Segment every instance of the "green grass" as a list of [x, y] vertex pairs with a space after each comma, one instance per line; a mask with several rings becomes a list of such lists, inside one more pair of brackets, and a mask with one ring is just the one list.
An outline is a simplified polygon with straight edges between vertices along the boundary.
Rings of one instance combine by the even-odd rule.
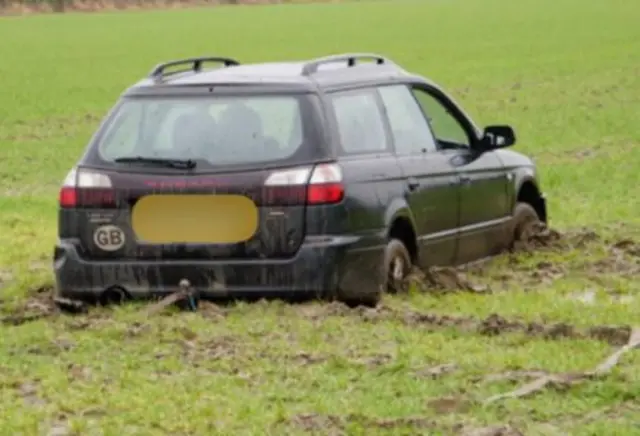
[[[426, 1], [332, 5], [225, 7], [208, 9], [3, 18], [0, 26], [0, 48], [0, 245], [0, 288], [3, 312], [10, 312], [34, 298], [33, 290], [52, 283], [49, 261], [56, 236], [56, 205], [58, 185], [119, 93], [162, 60], [204, 54], [230, 55], [245, 61], [306, 58], [342, 51], [378, 51], [444, 85], [480, 124], [509, 122], [519, 134], [516, 149], [532, 156], [539, 165], [553, 226], [565, 232], [587, 227], [602, 237], [582, 248], [543, 251], [532, 256], [497, 259], [484, 269], [470, 273], [472, 281], [490, 285], [492, 295], [450, 293], [440, 296], [418, 294], [384, 299], [393, 316], [381, 317], [315, 304], [292, 306], [280, 303], [240, 304], [223, 312], [146, 316], [138, 305], [78, 317], [56, 316], [17, 326], [0, 326], [0, 405], [2, 434], [45, 434], [50, 428], [83, 434], [282, 434], [347, 432], [351, 434], [450, 434], [467, 427], [510, 424], [526, 434], [640, 434], [637, 405], [640, 355], [628, 354], [610, 376], [563, 390], [547, 389], [535, 396], [480, 406], [481, 399], [514, 388], [508, 382], [482, 383], [476, 379], [510, 369], [541, 369], [552, 372], [590, 370], [612, 351], [607, 343], [586, 338], [551, 341], [519, 332], [487, 337], [472, 329], [407, 323], [402, 312], [424, 312], [483, 318], [495, 313], [511, 319], [544, 323], [567, 322], [583, 329], [599, 324], [635, 324], [640, 308], [640, 257], [611, 248], [617, 240], [640, 237], [640, 131], [637, 126], [640, 103], [640, 3], [629, 0]], [[432, 399], [465, 397], [471, 405], [446, 413], [432, 407]], [[456, 364], [455, 370], [435, 378], [420, 376], [420, 371], [442, 364]]]

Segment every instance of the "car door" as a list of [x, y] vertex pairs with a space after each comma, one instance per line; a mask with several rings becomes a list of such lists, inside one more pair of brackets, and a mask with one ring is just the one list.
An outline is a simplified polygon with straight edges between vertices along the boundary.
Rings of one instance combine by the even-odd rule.
[[420, 266], [445, 265], [453, 263], [456, 253], [456, 241], [458, 221], [458, 200], [459, 180], [456, 170], [451, 163], [449, 155], [439, 151], [431, 131], [418, 103], [412, 94], [409, 86], [405, 84], [378, 86], [378, 91], [382, 99], [386, 117], [392, 137], [394, 149], [405, 179], [405, 196], [412, 212], [416, 226]]
[[478, 136], [470, 120], [455, 103], [439, 90], [425, 86], [414, 86], [413, 92], [427, 118], [435, 137], [441, 154], [447, 156], [447, 160], [458, 173], [461, 183], [459, 194], [458, 241], [456, 257], [456, 263], [465, 263], [495, 254], [505, 248], [506, 242], [505, 236], [511, 213], [508, 195], [508, 176], [499, 157], [494, 151], [480, 152], [473, 148], [479, 140]]

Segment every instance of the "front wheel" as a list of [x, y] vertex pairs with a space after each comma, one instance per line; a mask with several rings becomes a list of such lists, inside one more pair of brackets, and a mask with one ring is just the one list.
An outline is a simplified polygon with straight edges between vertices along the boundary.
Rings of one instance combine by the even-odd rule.
[[518, 202], [514, 209], [513, 219], [511, 248], [513, 248], [520, 243], [526, 244], [533, 235], [535, 231], [537, 231], [542, 223], [535, 209], [530, 204], [522, 202]]

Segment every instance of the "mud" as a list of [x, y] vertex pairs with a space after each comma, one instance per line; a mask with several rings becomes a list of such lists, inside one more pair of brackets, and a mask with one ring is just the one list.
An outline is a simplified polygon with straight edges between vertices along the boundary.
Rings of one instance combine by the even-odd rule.
[[[565, 339], [594, 339], [617, 345], [626, 343], [632, 330], [628, 325], [617, 326], [599, 325], [581, 329], [565, 323], [538, 323], [506, 318], [498, 314], [492, 314], [485, 318], [441, 314], [389, 308], [383, 305], [373, 308], [358, 307], [352, 308], [337, 302], [293, 306], [299, 315], [315, 322], [327, 317], [346, 317], [357, 316], [366, 322], [393, 321], [429, 329], [454, 328], [471, 333], [487, 336], [515, 333], [552, 340]], [[640, 275], [640, 243], [628, 238], [607, 241], [588, 229], [581, 229], [563, 234], [542, 226], [535, 229], [513, 253], [506, 254], [508, 267], [500, 269], [491, 279], [501, 278], [504, 283], [524, 283], [531, 282], [538, 286], [546, 281], [552, 281], [568, 273], [568, 266], [551, 260], [542, 260], [536, 263], [534, 269], [526, 259], [528, 250], [557, 252], [578, 249], [588, 251], [592, 243], [597, 242], [601, 253], [604, 246], [605, 256], [594, 260], [578, 258], [578, 263], [572, 266], [592, 273], [604, 282], [606, 274], [629, 275]], [[482, 273], [487, 270], [487, 261], [458, 268], [433, 268], [427, 271], [414, 271], [409, 278], [418, 290], [436, 295], [452, 292], [469, 292], [479, 294], [489, 294], [493, 291], [483, 284], [473, 283], [483, 278]], [[2, 324], [15, 326], [60, 314], [60, 306], [53, 303], [51, 286], [42, 286], [29, 291], [27, 301], [20, 306], [11, 310], [0, 319]], [[170, 309], [189, 292], [184, 291], [181, 295], [174, 295], [145, 307], [142, 312], [148, 317], [160, 314], [172, 315], [176, 312]], [[223, 319], [234, 308], [221, 306], [205, 301], [199, 301], [197, 309], [202, 316], [218, 320]], [[99, 323], [98, 319], [109, 314], [91, 312], [88, 317], [69, 319], [69, 329], [85, 329]], [[302, 353], [290, 358], [302, 362], [312, 362], [322, 360], [326, 357]], [[135, 325], [129, 327], [129, 336], [141, 334], [145, 324]], [[367, 365], [374, 365], [385, 359], [379, 356], [371, 362], [363, 362]], [[84, 312], [85, 306], [75, 308], [75, 312]]]
[[436, 428], [436, 422], [430, 418], [418, 416], [414, 416], [394, 418], [374, 418], [363, 415], [355, 415], [355, 414], [343, 416], [337, 415], [325, 415], [311, 413], [295, 415], [284, 423], [290, 425], [306, 432], [327, 435], [343, 435], [348, 434], [347, 427], [357, 424], [360, 429], [378, 432], [392, 431], [400, 429], [423, 430]]
[[485, 285], [473, 283], [467, 276], [461, 268], [445, 267], [435, 267], [425, 270], [420, 270], [415, 267], [407, 279], [410, 288], [423, 292], [435, 294], [442, 294], [455, 292], [490, 293], [490, 289]]
[[281, 422], [280, 425], [291, 426], [306, 433], [328, 435], [343, 435], [350, 434], [347, 430], [354, 425], [361, 431], [370, 431], [376, 434], [408, 434], [407, 431], [411, 431], [411, 434], [446, 434], [462, 436], [524, 436], [519, 430], [510, 425], [497, 425], [486, 427], [474, 427], [465, 422], [460, 422], [449, 425], [443, 425], [431, 418], [423, 416], [412, 416], [393, 418], [374, 418], [363, 415], [325, 415], [313, 413], [299, 414]]
[[[587, 249], [592, 243], [601, 241], [601, 236], [588, 229], [580, 229], [562, 234], [541, 224], [537, 226], [532, 226], [522, 240], [517, 242], [511, 251], [492, 259], [488, 259], [457, 267], [436, 267], [425, 270], [414, 269], [407, 279], [410, 288], [422, 292], [438, 295], [460, 292], [467, 292], [479, 294], [490, 294], [498, 290], [490, 288], [489, 281], [493, 286], [506, 290], [519, 289], [528, 290], [549, 284], [565, 276], [570, 272], [567, 265], [549, 260], [542, 260], [532, 266], [527, 260], [527, 255], [540, 252], [556, 253]], [[601, 271], [596, 271], [597, 265], [591, 267], [597, 273], [620, 272], [626, 269], [631, 273], [636, 273], [635, 267], [628, 267], [615, 252], [612, 244], [611, 258], [603, 259]], [[493, 260], [506, 257], [508, 266], [495, 271], [491, 268]], [[632, 241], [621, 246], [634, 252], [635, 246]], [[583, 264], [580, 268], [590, 269]]]
[[30, 381], [18, 382], [8, 387], [13, 389], [17, 391], [19, 395], [23, 400], [25, 405], [35, 407], [42, 407], [48, 403], [41, 397], [40, 392], [39, 380]]
[[[426, 292], [435, 296], [449, 293], [468, 292], [479, 294], [491, 294], [497, 292], [530, 291], [549, 286], [559, 279], [570, 276], [582, 276], [593, 282], [620, 302], [630, 302], [630, 297], [616, 295], [617, 281], [620, 277], [631, 279], [640, 276], [640, 243], [629, 238], [611, 241], [603, 238], [589, 229], [580, 229], [562, 234], [554, 230], [542, 226], [535, 228], [525, 241], [518, 243], [513, 251], [494, 259], [506, 261], [504, 267], [494, 268], [492, 259], [455, 268], [433, 268], [427, 271], [414, 271], [408, 279], [413, 288], [421, 292]], [[529, 256], [535, 253], [542, 254], [549, 253], [549, 258], [532, 264]], [[579, 250], [579, 256], [569, 256], [563, 261], [555, 260], [556, 256]]]
[[0, 318], [0, 324], [5, 325], [17, 326], [42, 319], [52, 317], [60, 312], [54, 303], [52, 296], [52, 288], [47, 286], [42, 286], [29, 291], [27, 300], [22, 304], [17, 307], [12, 308], [9, 313], [4, 314]]
[[429, 329], [438, 329], [455, 328], [462, 331], [483, 336], [495, 336], [512, 333], [519, 333], [527, 336], [551, 340], [574, 339], [590, 339], [602, 341], [616, 346], [623, 345], [628, 342], [632, 329], [629, 325], [612, 326], [608, 325], [597, 325], [586, 328], [582, 328], [566, 323], [552, 323], [530, 322], [514, 319], [509, 319], [495, 313], [483, 318], [468, 316], [446, 315], [430, 312], [421, 312], [408, 309], [397, 309], [382, 305], [375, 309], [367, 308], [350, 309], [345, 304], [340, 310], [335, 306], [340, 303], [334, 303], [330, 308], [321, 306], [315, 307], [313, 312], [304, 310], [299, 315], [315, 320], [332, 316], [359, 316], [365, 322], [400, 322], [412, 327], [421, 327]]
[[524, 433], [513, 427], [509, 425], [498, 425], [500, 426], [480, 427], [482, 428], [463, 427], [456, 433], [462, 436], [524, 436]]
[[449, 374], [458, 370], [458, 366], [454, 363], [449, 363], [445, 364], [437, 365], [436, 366], [419, 369], [414, 371], [414, 375], [418, 378], [422, 378], [437, 379], [445, 375]]
[[299, 351], [301, 352], [294, 353], [287, 356], [287, 360], [292, 363], [302, 366], [306, 366], [315, 364], [322, 363], [328, 360], [327, 356], [309, 353], [304, 351]]

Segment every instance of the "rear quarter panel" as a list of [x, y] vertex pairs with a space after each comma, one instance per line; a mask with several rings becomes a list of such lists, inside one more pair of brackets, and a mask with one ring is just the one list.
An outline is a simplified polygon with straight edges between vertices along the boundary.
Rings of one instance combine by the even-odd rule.
[[340, 158], [339, 163], [343, 172], [343, 178], [345, 186], [345, 198], [341, 204], [333, 206], [307, 206], [307, 235], [317, 235], [340, 234], [360, 235], [368, 239], [370, 237], [374, 239], [385, 232], [385, 209], [380, 201], [379, 192], [385, 192], [389, 171], [385, 167], [395, 160], [391, 157], [381, 157], [356, 157]]

